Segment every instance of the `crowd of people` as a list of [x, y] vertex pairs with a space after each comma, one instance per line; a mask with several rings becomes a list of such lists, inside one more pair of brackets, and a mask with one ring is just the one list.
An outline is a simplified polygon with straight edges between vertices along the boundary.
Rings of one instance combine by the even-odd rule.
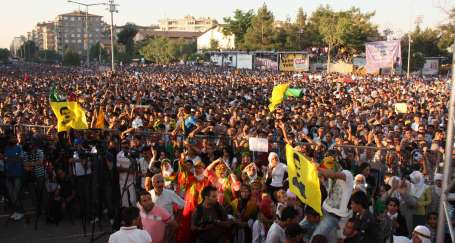
[[[115, 73], [32, 64], [0, 67], [0, 197], [11, 214], [11, 220], [21, 220], [24, 216], [24, 193], [29, 191], [38, 215], [43, 214], [48, 223], [58, 223], [65, 218], [83, 217], [92, 223], [99, 221], [109, 222], [117, 232], [111, 235], [109, 242], [250, 242], [255, 243], [308, 242], [435, 242], [437, 223], [442, 178], [441, 169], [444, 153], [449, 90], [445, 79], [425, 80], [415, 77], [409, 80], [397, 75], [344, 76], [318, 73], [299, 75], [261, 71], [243, 71], [201, 66], [159, 66], [123, 67]], [[310, 159], [318, 169], [322, 199], [322, 215], [303, 203], [289, 188], [284, 144], [289, 144]], [[90, 129], [57, 133], [56, 120], [49, 104], [49, 92], [52, 86], [68, 97], [77, 100], [84, 109]], [[273, 86], [284, 82], [304, 91], [301, 98], [288, 98], [272, 113], [267, 109]], [[267, 138], [269, 152], [249, 151], [250, 137]], [[94, 128], [102, 112], [105, 128]], [[405, 112], [394, 109], [396, 103], [407, 103]]]

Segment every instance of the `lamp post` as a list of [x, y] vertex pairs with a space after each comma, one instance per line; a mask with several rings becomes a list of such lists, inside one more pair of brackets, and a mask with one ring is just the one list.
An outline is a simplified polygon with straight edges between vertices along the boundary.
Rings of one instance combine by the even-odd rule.
[[88, 4], [75, 1], [71, 0], [68, 0], [69, 3], [73, 3], [84, 6], [86, 7], [85, 18], [85, 29], [84, 38], [84, 42], [86, 46], [86, 64], [88, 68], [90, 61], [89, 53], [90, 54], [89, 40], [88, 25], [88, 9], [90, 6], [105, 5], [107, 4], [105, 3], [100, 3]]
[[110, 38], [111, 46], [111, 71], [114, 72], [115, 72], [115, 68], [114, 51], [114, 29], [113, 12], [118, 13], [118, 10], [116, 10], [116, 6], [119, 6], [116, 4], [114, 4], [114, 0], [109, 0], [109, 10], [111, 18], [110, 34], [111, 34]]

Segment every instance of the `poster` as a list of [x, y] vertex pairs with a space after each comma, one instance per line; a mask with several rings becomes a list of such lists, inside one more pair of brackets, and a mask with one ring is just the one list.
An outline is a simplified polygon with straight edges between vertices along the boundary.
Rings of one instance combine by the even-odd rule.
[[268, 140], [267, 138], [249, 137], [249, 149], [250, 151], [261, 152], [268, 152]]
[[309, 57], [307, 54], [299, 53], [281, 53], [280, 56], [279, 70], [282, 71], [309, 71]]
[[369, 73], [377, 73], [382, 68], [392, 68], [396, 65], [401, 65], [401, 45], [399, 40], [392, 41], [382, 41], [366, 43], [366, 68]]
[[439, 71], [439, 60], [437, 59], [426, 59], [424, 65], [422, 69], [422, 75], [438, 75]]
[[252, 69], [253, 65], [253, 59], [252, 55], [246, 54], [237, 54], [237, 68], [240, 69]]

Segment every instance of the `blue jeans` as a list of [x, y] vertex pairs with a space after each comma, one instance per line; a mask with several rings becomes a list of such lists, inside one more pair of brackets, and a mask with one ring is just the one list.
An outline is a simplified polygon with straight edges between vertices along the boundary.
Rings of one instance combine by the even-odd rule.
[[11, 203], [12, 209], [13, 207], [14, 212], [18, 212], [22, 213], [23, 209], [22, 204], [20, 200], [20, 195], [22, 184], [22, 178], [20, 177], [7, 177], [7, 179], [6, 183], [9, 199]]
[[336, 236], [336, 232], [338, 224], [340, 220], [340, 219], [330, 214], [326, 211], [324, 209], [323, 213], [323, 217], [318, 225], [315, 230], [312, 236], [313, 237], [316, 235], [322, 235], [326, 237], [329, 243], [330, 242], [335, 242], [337, 241]]

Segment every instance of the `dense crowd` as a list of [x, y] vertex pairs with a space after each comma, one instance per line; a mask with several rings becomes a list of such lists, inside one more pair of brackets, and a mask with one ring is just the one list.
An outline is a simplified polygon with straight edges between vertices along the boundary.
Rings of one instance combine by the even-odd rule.
[[[164, 66], [126, 67], [115, 73], [102, 72], [86, 69], [24, 64], [19, 66], [0, 67], [0, 196], [11, 212], [11, 220], [21, 220], [24, 216], [24, 191], [29, 192], [38, 214], [44, 213], [49, 223], [58, 223], [64, 218], [82, 217], [94, 223], [99, 220], [110, 222], [119, 231], [111, 235], [110, 242], [336, 242], [411, 242], [434, 242], [441, 187], [440, 165], [443, 161], [447, 120], [448, 85], [445, 79], [425, 80], [415, 77], [409, 80], [399, 76], [345, 76], [316, 73], [300, 75], [262, 71], [243, 71], [200, 66]], [[290, 144], [314, 163], [320, 174], [323, 216], [302, 203], [289, 189], [284, 144]], [[75, 130], [57, 133], [55, 117], [49, 105], [49, 92], [52, 86], [68, 97], [76, 99], [85, 110], [89, 126], [94, 128], [102, 110], [106, 126], [102, 129]], [[282, 82], [303, 90], [302, 98], [288, 98], [271, 114], [268, 109], [269, 98], [273, 87]], [[268, 152], [254, 152], [249, 149], [249, 137], [268, 138]], [[396, 112], [395, 103], [407, 103], [407, 112]]]

